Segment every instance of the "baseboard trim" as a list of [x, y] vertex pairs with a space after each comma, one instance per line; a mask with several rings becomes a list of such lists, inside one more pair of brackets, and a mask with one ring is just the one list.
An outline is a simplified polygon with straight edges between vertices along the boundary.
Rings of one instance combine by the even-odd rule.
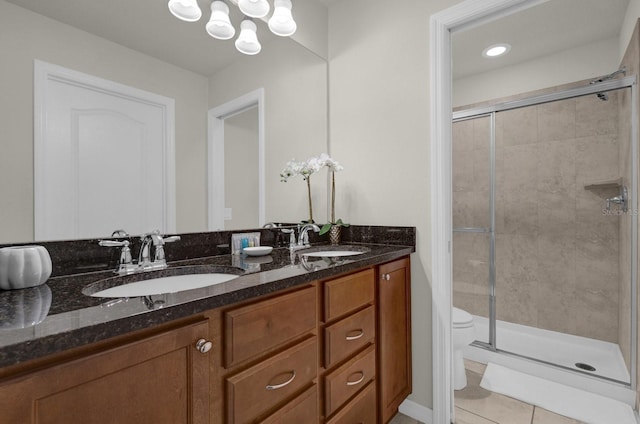
[[399, 412], [421, 422], [425, 424], [433, 424], [433, 411], [428, 408], [410, 400], [406, 399], [401, 404], [399, 407]]

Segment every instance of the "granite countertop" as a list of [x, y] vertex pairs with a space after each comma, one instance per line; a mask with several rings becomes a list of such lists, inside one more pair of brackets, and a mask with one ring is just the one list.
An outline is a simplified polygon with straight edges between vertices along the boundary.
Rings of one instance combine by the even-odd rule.
[[[286, 248], [276, 248], [268, 256], [256, 257], [229, 254], [171, 262], [166, 270], [148, 272], [117, 278], [112, 271], [57, 276], [48, 280], [45, 285], [24, 290], [0, 291], [0, 367], [6, 367], [52, 354], [167, 322], [316, 280], [328, 278], [362, 268], [390, 261], [414, 253], [414, 246], [387, 245], [354, 243], [347, 249], [366, 250], [363, 254], [334, 258], [301, 258], [306, 249], [291, 252]], [[87, 285], [103, 287], [116, 284], [120, 278], [124, 282], [181, 274], [216, 272], [227, 271], [241, 275], [234, 280], [208, 287], [169, 294], [115, 299], [91, 297], [82, 292]], [[34, 321], [42, 321], [34, 325], [29, 325]]]

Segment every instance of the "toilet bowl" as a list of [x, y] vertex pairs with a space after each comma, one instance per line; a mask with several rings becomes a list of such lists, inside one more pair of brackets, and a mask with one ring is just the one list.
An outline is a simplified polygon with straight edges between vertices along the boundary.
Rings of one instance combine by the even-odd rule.
[[452, 325], [453, 329], [452, 333], [453, 349], [453, 384], [454, 390], [461, 390], [466, 386], [467, 382], [463, 357], [463, 349], [475, 340], [475, 333], [472, 315], [461, 309], [453, 307], [452, 314]]

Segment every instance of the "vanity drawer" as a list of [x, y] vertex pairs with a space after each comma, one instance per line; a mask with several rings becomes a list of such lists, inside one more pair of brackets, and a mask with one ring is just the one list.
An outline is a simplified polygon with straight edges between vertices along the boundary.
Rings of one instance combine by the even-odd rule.
[[262, 424], [308, 424], [317, 423], [319, 418], [317, 385], [316, 384], [299, 396], [262, 422]]
[[310, 287], [305, 289], [273, 298], [226, 312], [224, 316], [225, 328], [225, 366], [228, 368], [247, 359], [253, 358], [278, 346], [312, 331], [316, 329], [317, 309], [316, 287]]
[[373, 305], [357, 313], [347, 317], [328, 327], [324, 330], [325, 354], [325, 367], [328, 368], [332, 365], [346, 358], [356, 351], [374, 340], [375, 334], [375, 311]]
[[361, 424], [376, 424], [377, 415], [375, 383], [369, 383], [369, 385], [331, 419], [327, 421], [327, 424], [352, 424], [356, 423]]
[[325, 415], [329, 416], [339, 409], [344, 403], [352, 397], [364, 387], [375, 377], [375, 346], [372, 345], [364, 351], [357, 355], [351, 360], [326, 376], [325, 379]]
[[279, 404], [294, 396], [300, 391], [311, 384], [317, 373], [317, 337], [312, 337], [279, 354], [260, 363], [227, 379], [226, 383], [227, 391], [227, 422], [231, 424], [241, 424], [250, 422], [273, 409]]
[[324, 282], [324, 320], [327, 322], [344, 315], [365, 305], [374, 303], [374, 285], [375, 281], [373, 268], [362, 271], [333, 280]]

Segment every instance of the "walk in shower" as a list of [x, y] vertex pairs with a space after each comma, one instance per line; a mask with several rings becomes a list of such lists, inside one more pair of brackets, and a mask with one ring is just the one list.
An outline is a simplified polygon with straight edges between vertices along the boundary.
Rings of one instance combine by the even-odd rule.
[[557, 370], [568, 371], [636, 389], [636, 335], [637, 183], [637, 99], [635, 77], [623, 77], [581, 85], [576, 88], [551, 90], [546, 93], [488, 106], [458, 110], [453, 115], [453, 305], [474, 315], [477, 339], [472, 348], [553, 366]]

